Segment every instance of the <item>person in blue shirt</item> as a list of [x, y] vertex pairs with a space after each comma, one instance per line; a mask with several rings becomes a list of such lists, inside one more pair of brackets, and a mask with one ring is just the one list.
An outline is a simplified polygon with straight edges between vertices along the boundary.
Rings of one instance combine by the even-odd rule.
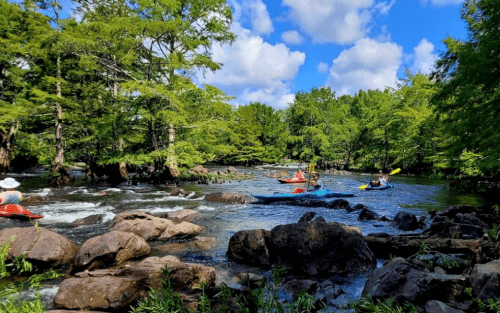
[[314, 173], [316, 174], [313, 174], [313, 180], [309, 182], [313, 187], [312, 191], [319, 191], [323, 190], [323, 183], [320, 179], [320, 175], [318, 173]]

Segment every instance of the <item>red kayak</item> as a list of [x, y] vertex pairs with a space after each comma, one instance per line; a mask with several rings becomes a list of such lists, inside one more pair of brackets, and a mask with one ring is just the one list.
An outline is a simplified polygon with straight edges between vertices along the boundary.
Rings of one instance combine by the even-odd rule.
[[5, 205], [0, 205], [0, 217], [4, 217], [14, 219], [26, 220], [43, 218], [43, 215], [35, 215], [33, 214], [29, 211], [25, 210], [22, 206], [14, 204], [9, 204]]
[[305, 179], [279, 179], [277, 180], [281, 183], [303, 183], [308, 181]]

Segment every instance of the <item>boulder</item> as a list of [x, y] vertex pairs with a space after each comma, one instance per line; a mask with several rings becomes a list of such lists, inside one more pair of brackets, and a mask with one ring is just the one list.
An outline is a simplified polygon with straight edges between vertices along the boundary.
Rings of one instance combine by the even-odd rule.
[[459, 275], [442, 275], [426, 272], [428, 266], [424, 263], [417, 260], [408, 260], [401, 258], [395, 258], [382, 267], [374, 271], [367, 281], [363, 290], [363, 295], [369, 296], [375, 301], [379, 299], [386, 299], [390, 297], [401, 303], [409, 302], [418, 306], [422, 306], [426, 304], [428, 300], [437, 300], [445, 302], [459, 302], [465, 299], [466, 277]]
[[353, 207], [349, 206], [350, 207], [346, 207], [346, 209], [348, 212], [352, 212], [365, 209], [368, 209], [368, 207], [362, 204], [358, 204]]
[[433, 300], [426, 302], [424, 309], [425, 313], [464, 313], [464, 311], [453, 308], [442, 302], [434, 300]]
[[141, 237], [147, 240], [157, 239], [167, 228], [174, 226], [174, 222], [168, 219], [161, 218], [142, 212], [126, 212], [115, 215], [110, 225], [111, 230], [132, 233]]
[[284, 288], [290, 292], [295, 300], [300, 293], [303, 289], [306, 293], [310, 294], [314, 294], [318, 288], [318, 284], [316, 281], [305, 279], [292, 279], [284, 284]]
[[54, 307], [60, 309], [83, 310], [116, 310], [126, 308], [135, 300], [144, 293], [143, 283], [145, 279], [134, 277], [114, 277], [104, 276], [102, 277], [70, 278], [63, 281], [60, 285], [57, 293], [54, 299]]
[[413, 213], [407, 212], [398, 212], [396, 216], [394, 218], [391, 224], [391, 225], [397, 229], [405, 231], [410, 231], [414, 230], [418, 228], [419, 224], [416, 217]]
[[168, 213], [168, 218], [173, 221], [173, 222], [178, 223], [185, 221], [186, 222], [190, 222], [196, 218], [198, 217], [198, 212], [194, 210], [186, 209], [176, 211]]
[[271, 243], [271, 256], [276, 257], [276, 263], [283, 265], [292, 272], [301, 275], [323, 275], [344, 274], [352, 272], [363, 272], [372, 269], [376, 266], [376, 260], [374, 254], [368, 247], [362, 235], [356, 229], [352, 229], [342, 224], [317, 219], [313, 221], [276, 226], [271, 231], [270, 239]]
[[239, 171], [234, 167], [231, 166], [227, 168], [227, 172], [230, 173], [235, 173]]
[[170, 193], [171, 196], [179, 196], [183, 197], [189, 195], [190, 193], [181, 188], [174, 188]]
[[196, 237], [194, 240], [179, 242], [168, 243], [164, 245], [156, 246], [155, 245], [155, 249], [170, 254], [186, 251], [205, 250], [210, 249], [214, 247], [214, 237]]
[[237, 203], [241, 204], [248, 203], [253, 201], [253, 198], [247, 195], [242, 194], [224, 193], [210, 193], [212, 194], [207, 194], [204, 199], [207, 201], [212, 202], [222, 202]]
[[485, 264], [476, 264], [473, 269], [469, 278], [469, 281], [472, 287], [473, 296], [484, 301], [491, 298], [497, 298], [500, 293], [500, 260], [495, 260]]
[[451, 238], [460, 239], [458, 238], [467, 239], [481, 239], [484, 233], [484, 228], [475, 225], [465, 224], [459, 224], [448, 221], [441, 221], [439, 222], [433, 222], [429, 228], [424, 233], [431, 236], [435, 236], [445, 238]]
[[29, 196], [24, 199], [23, 199], [22, 203], [25, 205], [37, 205], [48, 202], [49, 201], [48, 197], [43, 196], [36, 194]]
[[214, 285], [216, 274], [214, 268], [198, 264], [181, 262], [179, 259], [173, 256], [166, 256], [164, 257], [148, 257], [135, 266], [130, 268], [130, 275], [137, 277], [143, 277], [147, 278], [147, 282], [148, 287], [157, 289], [157, 288], [161, 287], [162, 269], [166, 266], [168, 267], [170, 280], [174, 290], [197, 289], [200, 285], [200, 281], [204, 281], [207, 287], [210, 287]]
[[73, 227], [77, 227], [87, 225], [91, 225], [98, 224], [102, 222], [105, 216], [105, 214], [94, 214], [96, 215], [91, 215], [84, 218], [78, 219], [71, 223], [69, 225]]
[[457, 213], [454, 218], [454, 222], [460, 224], [466, 224], [473, 225], [479, 227], [483, 229], [488, 229], [489, 225], [474, 214], [467, 213], [461, 214], [463, 213]]
[[228, 246], [227, 257], [239, 263], [266, 267], [272, 264], [270, 253], [268, 248], [269, 244], [270, 232], [262, 229], [255, 230], [249, 230], [239, 231], [230, 238]]
[[79, 249], [77, 245], [64, 236], [44, 228], [30, 227], [25, 228], [7, 228], [0, 231], [0, 245], [4, 245], [11, 241], [12, 236], [15, 240], [9, 244], [11, 249], [8, 251], [7, 260], [13, 257], [22, 255], [24, 252], [29, 251], [26, 257], [27, 260], [41, 267], [57, 267], [71, 264]]
[[141, 237], [129, 232], [111, 231], [109, 233], [89, 239], [83, 244], [74, 261], [74, 267], [77, 269], [90, 269], [99, 268], [111, 264], [119, 264], [125, 261], [150, 254], [151, 249], [148, 243]]
[[240, 285], [248, 287], [252, 289], [256, 288], [262, 283], [266, 281], [266, 279], [262, 276], [257, 274], [245, 272], [246, 273], [240, 273], [236, 276], [237, 280], [237, 281]]
[[358, 217], [358, 220], [363, 221], [377, 220], [377, 214], [373, 211], [369, 209], [363, 208]]
[[158, 240], [169, 240], [173, 238], [186, 238], [193, 237], [199, 234], [203, 231], [203, 227], [187, 222], [182, 222], [169, 227], [158, 237]]
[[201, 165], [198, 165], [188, 171], [188, 173], [193, 174], [207, 174], [209, 173], [209, 169], [205, 168]]
[[331, 201], [326, 204], [326, 207], [330, 209], [347, 209], [350, 207], [349, 202], [343, 199], [334, 199], [336, 200]]

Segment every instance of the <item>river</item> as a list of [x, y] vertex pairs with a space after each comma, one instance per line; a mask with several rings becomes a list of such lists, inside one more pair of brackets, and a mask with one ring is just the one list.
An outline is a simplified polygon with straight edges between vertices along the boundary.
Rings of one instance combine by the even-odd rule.
[[[294, 165], [286, 167], [252, 168], [237, 168], [241, 172], [253, 173], [254, 179], [237, 181], [227, 181], [221, 184], [199, 185], [190, 183], [179, 186], [192, 193], [186, 197], [173, 197], [169, 193], [173, 186], [159, 186], [144, 184], [133, 186], [127, 183], [116, 186], [101, 184], [90, 185], [78, 180], [74, 185], [57, 188], [47, 187], [41, 174], [13, 174], [7, 176], [16, 178], [22, 185], [18, 188], [25, 196], [36, 194], [48, 197], [51, 201], [47, 204], [25, 207], [34, 214], [41, 214], [45, 217], [38, 221], [39, 225], [53, 230], [67, 237], [79, 245], [91, 238], [109, 231], [109, 223], [117, 213], [136, 210], [156, 213], [169, 212], [186, 208], [193, 209], [199, 212], [199, 217], [193, 222], [205, 227], [204, 232], [199, 236], [215, 238], [213, 247], [207, 250], [181, 251], [176, 254], [182, 261], [208, 265], [217, 268], [218, 280], [228, 282], [233, 274], [245, 268], [227, 260], [225, 255], [230, 237], [237, 231], [260, 228], [270, 230], [277, 225], [296, 222], [305, 212], [313, 211], [327, 220], [360, 227], [364, 235], [375, 232], [385, 232], [393, 235], [403, 233], [391, 227], [389, 222], [367, 221], [357, 221], [359, 211], [350, 213], [345, 210], [332, 210], [324, 208], [308, 208], [278, 204], [269, 205], [255, 204], [227, 204], [207, 202], [203, 199], [206, 194], [216, 192], [225, 192], [249, 194], [267, 194], [289, 192], [298, 186], [281, 184], [274, 178], [265, 177], [265, 173], [285, 171], [293, 177], [295, 170]], [[321, 176], [325, 187], [338, 192], [354, 192], [356, 197], [346, 199], [351, 205], [364, 204], [379, 215], [392, 219], [399, 211], [410, 211], [418, 217], [426, 214], [429, 209], [441, 209], [452, 204], [482, 205], [483, 201], [480, 197], [472, 195], [455, 194], [448, 189], [448, 181], [436, 179], [425, 179], [398, 175], [391, 178], [396, 188], [380, 191], [364, 191], [357, 188], [376, 176], [363, 174], [335, 175], [326, 174]], [[347, 293], [343, 298], [343, 302], [359, 299], [367, 273], [345, 277], [328, 278], [340, 286]], [[45, 284], [41, 292], [43, 302], [50, 308], [61, 279]], [[95, 214], [106, 214], [101, 224], [72, 228], [68, 224], [74, 221]], [[11, 227], [27, 227], [32, 225], [27, 222], [11, 220], [3, 218], [0, 222], [0, 229]], [[153, 249], [153, 255], [161, 256], [165, 254], [160, 248], [165, 242], [150, 242]], [[268, 277], [268, 272], [257, 269], [252, 270]], [[22, 296], [26, 298], [32, 297], [29, 292]], [[379, 266], [383, 265], [383, 260], [379, 260]], [[335, 307], [330, 307], [330, 311], [334, 311]], [[103, 190], [106, 195], [99, 195]]]

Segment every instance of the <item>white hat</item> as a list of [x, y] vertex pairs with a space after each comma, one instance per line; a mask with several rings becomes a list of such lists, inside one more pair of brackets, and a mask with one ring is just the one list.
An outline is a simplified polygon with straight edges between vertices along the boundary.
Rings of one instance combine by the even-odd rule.
[[12, 178], [7, 178], [1, 181], [0, 182], [0, 187], [7, 189], [15, 188], [19, 186], [20, 184], [19, 182]]

